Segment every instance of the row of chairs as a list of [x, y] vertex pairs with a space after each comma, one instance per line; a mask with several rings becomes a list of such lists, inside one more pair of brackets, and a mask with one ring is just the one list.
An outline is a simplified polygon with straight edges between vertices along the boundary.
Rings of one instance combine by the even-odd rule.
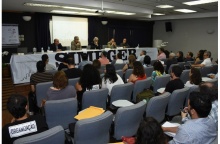
[[[73, 140], [75, 144], [88, 143], [95, 143], [100, 144], [109, 142], [109, 131], [113, 118], [113, 114], [109, 111], [107, 111], [103, 114], [99, 116], [93, 118], [77, 121], [77, 122], [72, 118], [76, 115], [77, 109], [77, 100], [73, 98], [62, 100], [54, 100], [46, 102], [45, 107], [45, 114], [47, 123], [50, 130], [39, 134], [24, 138], [18, 139], [14, 144], [23, 143], [30, 141], [33, 143], [37, 140], [43, 140], [39, 137], [47, 138], [49, 132], [52, 136], [55, 130], [57, 130], [59, 134], [54, 138], [54, 143], [64, 143], [64, 129], [68, 129], [69, 122], [70, 123], [76, 122], [75, 128], [74, 133], [74, 138]], [[167, 92], [159, 96], [156, 96], [150, 99], [150, 100], [147, 104], [142, 101], [134, 105], [126, 107], [120, 108], [117, 110], [114, 120], [114, 133], [113, 137], [117, 140], [121, 140], [121, 136], [132, 136], [136, 134], [139, 124], [142, 118], [144, 113], [148, 116], [152, 116], [161, 123], [165, 117], [165, 110], [167, 106], [167, 110], [166, 115], [171, 116], [178, 114], [189, 94], [191, 88], [184, 88], [182, 89], [176, 90], [171, 94]], [[191, 90], [199, 90], [195, 88]], [[44, 142], [49, 142], [45, 140]]]

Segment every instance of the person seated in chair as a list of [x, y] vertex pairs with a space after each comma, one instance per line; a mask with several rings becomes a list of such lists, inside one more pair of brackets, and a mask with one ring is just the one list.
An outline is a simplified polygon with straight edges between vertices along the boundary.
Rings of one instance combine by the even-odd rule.
[[81, 76], [82, 72], [79, 68], [75, 68], [75, 63], [74, 58], [69, 58], [68, 57], [67, 62], [68, 69], [64, 71], [68, 79], [77, 78]]
[[49, 58], [47, 54], [43, 54], [42, 57], [41, 56], [43, 63], [44, 61], [46, 66], [45, 70], [47, 71], [52, 70], [56, 70], [55, 66], [51, 64], [49, 64]]
[[51, 50], [55, 51], [53, 52], [62, 51], [63, 47], [62, 48], [61, 42], [60, 44], [58, 39], [54, 39], [54, 43], [50, 45]]
[[5, 144], [13, 144], [13, 143], [16, 139], [32, 135], [48, 130], [48, 127], [44, 117], [40, 115], [30, 116], [27, 113], [28, 106], [27, 105], [27, 98], [24, 96], [18, 94], [14, 94], [10, 96], [7, 102], [7, 108], [9, 112], [13, 117], [11, 123], [5, 125], [2, 130], [2, 143]]
[[83, 70], [83, 67], [87, 64], [92, 64], [92, 62], [90, 61], [88, 61], [88, 54], [87, 53], [83, 53], [81, 56], [82, 58], [82, 62], [80, 62], [78, 68], [82, 70]]
[[212, 63], [210, 58], [211, 56], [211, 52], [209, 51], [205, 51], [203, 57], [204, 59], [202, 63], [200, 64], [194, 64], [190, 66], [195, 67], [201, 67], [208, 66], [212, 66]]
[[98, 37], [94, 37], [93, 42], [91, 44], [91, 48], [89, 49], [101, 49], [101, 44], [100, 46]]
[[128, 39], [124, 38], [122, 43], [119, 45], [124, 48], [129, 48], [130, 47], [128, 43], [127, 44], [127, 40]]

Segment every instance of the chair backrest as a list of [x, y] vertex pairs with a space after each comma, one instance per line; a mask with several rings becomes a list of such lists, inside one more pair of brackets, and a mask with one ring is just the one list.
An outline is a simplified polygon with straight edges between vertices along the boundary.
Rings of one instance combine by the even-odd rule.
[[187, 63], [184, 62], [180, 62], [176, 63], [182, 68], [183, 71], [185, 69], [184, 65]]
[[99, 107], [105, 109], [106, 109], [106, 105], [108, 94], [108, 90], [107, 88], [103, 88], [103, 89], [89, 91], [85, 91], [83, 94], [82, 103], [82, 110], [91, 106], [94, 106]]
[[115, 70], [122, 70], [125, 65], [124, 63], [120, 64], [116, 63], [118, 64], [114, 64]]
[[68, 80], [69, 85], [71, 85], [75, 87], [76, 83], [79, 81], [80, 77], [76, 78], [73, 78]]
[[133, 69], [127, 69], [125, 73], [125, 82], [127, 82], [127, 78], [128, 80], [133, 71]]
[[36, 86], [36, 92], [37, 106], [40, 107], [43, 99], [46, 99], [48, 89], [52, 86], [53, 86], [53, 82], [51, 80], [50, 82], [38, 83]]
[[113, 115], [110, 111], [106, 111], [105, 113], [96, 117], [82, 120], [77, 121], [75, 126], [74, 135], [74, 144], [105, 144], [109, 142], [109, 130], [113, 119]]
[[189, 106], [188, 105], [188, 101], [190, 93], [195, 91], [199, 91], [199, 86], [197, 85], [193, 85], [195, 86], [189, 87], [189, 91], [187, 96], [185, 100], [185, 107]]
[[218, 79], [213, 79], [205, 82], [208, 82], [213, 83], [215, 87], [219, 88], [218, 87]]
[[170, 74], [172, 67], [177, 66], [179, 66], [179, 64], [171, 64], [168, 70], [168, 74]]
[[190, 70], [183, 70], [182, 74], [181, 74], [180, 78], [184, 84], [188, 81], [189, 81], [189, 74]]
[[50, 144], [48, 143], [55, 144], [65, 144], [65, 134], [64, 130], [62, 126], [58, 126], [54, 127], [46, 131], [36, 134], [29, 136], [21, 138], [20, 138], [14, 141], [13, 144]]
[[217, 74], [218, 72], [218, 64], [213, 64], [215, 65], [211, 65], [213, 66], [212, 69], [212, 73]]
[[194, 61], [188, 61], [187, 60], [186, 65], [194, 64], [196, 62]]
[[77, 113], [77, 99], [73, 98], [69, 98], [69, 99], [58, 100], [54, 100], [46, 101], [45, 105], [45, 109], [46, 121], [48, 125], [49, 128], [51, 128], [55, 126], [60, 125], [65, 129], [67, 129], [69, 124], [75, 122], [74, 116], [75, 117]]
[[213, 66], [204, 66], [206, 67], [202, 67], [200, 70], [202, 78], [203, 77], [207, 77], [207, 74], [209, 74], [213, 72]]
[[217, 131], [217, 135], [215, 139], [212, 143], [213, 144], [218, 144], [218, 133]]
[[102, 49], [107, 48], [108, 48], [108, 45], [102, 45]]
[[136, 98], [137, 94], [141, 92], [145, 89], [151, 88], [150, 87], [152, 83], [151, 78], [151, 77], [146, 78], [148, 79], [136, 81], [136, 84], [135, 82], [133, 92], [132, 101], [136, 102]]
[[141, 120], [142, 120], [144, 112], [146, 107], [146, 103], [142, 101], [134, 105], [126, 107], [119, 108], [115, 116], [114, 125], [114, 138], [117, 140], [121, 140], [122, 135], [123, 136], [127, 136], [127, 137], [135, 135], [139, 126]]
[[167, 74], [162, 76], [156, 77], [156, 79], [154, 83], [154, 87], [153, 90], [154, 88], [154, 93], [157, 93], [157, 90], [160, 88], [166, 87], [167, 84], [170, 80], [170, 76], [171, 75]]
[[154, 72], [154, 68], [155, 67], [152, 66], [144, 68], [146, 76], [149, 77], [151, 77], [153, 70]]
[[188, 94], [189, 90], [189, 88], [188, 87], [184, 87], [186, 88], [176, 90], [174, 91], [173, 92], [170, 97], [167, 108], [167, 110], [166, 114], [169, 116], [173, 116], [179, 114], [184, 105], [184, 102]]
[[112, 104], [112, 102], [118, 100], [126, 100], [130, 101], [131, 99], [131, 95], [133, 90], [134, 84], [130, 82], [129, 83], [118, 85], [113, 86], [112, 89], [110, 97], [110, 105], [113, 109]]
[[116, 72], [123, 80], [123, 71], [121, 70], [116, 70]]
[[157, 60], [151, 60], [151, 64], [153, 67], [154, 64]]
[[169, 101], [170, 95], [172, 95], [168, 92], [167, 92], [163, 93], [163, 94], [159, 96], [155, 96], [151, 98], [147, 104], [146, 111], [146, 117], [151, 117], [155, 118], [158, 122], [162, 122], [164, 120], [165, 116], [165, 110], [167, 105]]

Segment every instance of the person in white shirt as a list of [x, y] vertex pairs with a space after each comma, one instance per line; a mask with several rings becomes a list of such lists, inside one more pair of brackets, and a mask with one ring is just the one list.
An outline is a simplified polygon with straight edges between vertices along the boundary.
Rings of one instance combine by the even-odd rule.
[[109, 92], [109, 95], [111, 95], [111, 91], [113, 86], [117, 85], [124, 84], [124, 83], [121, 77], [115, 72], [115, 68], [114, 65], [108, 64], [106, 66], [105, 74], [103, 78], [102, 79], [102, 88], [108, 88]]
[[190, 72], [189, 73], [189, 81], [186, 82], [185, 86], [187, 87], [191, 87], [197, 85], [199, 85], [202, 81], [202, 79], [201, 74], [199, 69], [195, 68], [191, 68]]
[[212, 66], [212, 63], [210, 58], [211, 56], [211, 52], [209, 51], [205, 51], [203, 56], [204, 60], [201, 64], [195, 64], [190, 66], [195, 67], [201, 67], [208, 66]]
[[56, 70], [56, 67], [54, 65], [50, 64], [49, 63], [49, 58], [47, 54], [43, 54], [41, 58], [42, 60], [45, 64], [46, 65], [45, 68], [46, 71], [52, 70]]
[[144, 57], [146, 56], [147, 52], [144, 50], [142, 50], [139, 57], [138, 57], [137, 61], [140, 61], [143, 65]]
[[119, 52], [116, 56], [116, 60], [115, 64], [123, 64], [124, 63], [122, 59], [122, 54], [120, 53]]

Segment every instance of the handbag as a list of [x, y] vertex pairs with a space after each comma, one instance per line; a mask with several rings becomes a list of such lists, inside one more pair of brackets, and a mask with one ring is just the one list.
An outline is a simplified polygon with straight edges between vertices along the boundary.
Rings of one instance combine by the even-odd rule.
[[147, 103], [150, 99], [151, 98], [154, 96], [154, 92], [153, 91], [149, 89], [146, 89], [144, 90], [138, 94], [137, 93], [136, 100], [137, 103], [143, 100], [146, 100]]

